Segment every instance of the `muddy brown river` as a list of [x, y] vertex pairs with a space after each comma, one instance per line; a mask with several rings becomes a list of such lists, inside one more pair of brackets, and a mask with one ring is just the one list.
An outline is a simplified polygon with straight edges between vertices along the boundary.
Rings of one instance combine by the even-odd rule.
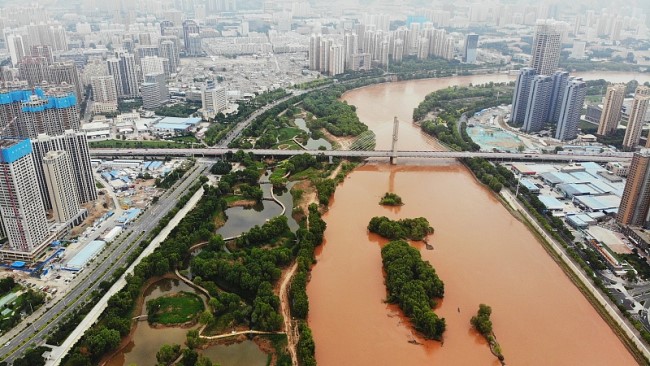
[[[456, 161], [414, 161], [393, 167], [381, 162], [369, 164], [354, 171], [338, 188], [329, 211], [323, 216], [328, 226], [308, 288], [310, 303], [309, 323], [315, 339], [317, 360], [320, 366], [348, 365], [500, 365], [483, 340], [470, 326], [469, 321], [481, 302], [492, 306], [494, 329], [508, 365], [636, 365], [635, 361], [616, 336], [523, 224], [516, 220], [489, 191], [477, 183], [469, 172]], [[366, 227], [371, 217], [379, 215], [397, 218], [425, 216], [436, 230], [432, 238], [433, 251], [420, 248], [424, 259], [429, 260], [445, 283], [445, 298], [435, 311], [447, 321], [444, 343], [427, 341], [417, 336], [396, 307], [384, 303], [386, 293], [379, 249], [386, 241], [367, 232]], [[400, 137], [398, 148], [402, 150], [441, 149], [434, 141], [411, 123], [412, 109], [430, 92], [447, 86], [509, 81], [513, 78], [506, 75], [485, 75], [428, 80], [419, 80], [370, 86], [348, 92], [342, 98], [357, 107], [358, 116], [377, 134], [377, 149], [390, 148], [393, 115], [400, 119]], [[386, 208], [378, 205], [379, 198], [387, 191], [398, 193], [406, 204], [400, 208]]]

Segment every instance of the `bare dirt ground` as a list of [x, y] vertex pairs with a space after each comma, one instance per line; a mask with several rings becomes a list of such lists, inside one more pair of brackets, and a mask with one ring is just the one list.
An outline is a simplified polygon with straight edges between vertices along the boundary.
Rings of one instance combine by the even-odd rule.
[[353, 142], [356, 141], [357, 137], [346, 136], [344, 137], [339, 137], [335, 136], [330, 133], [325, 129], [321, 129], [321, 131], [324, 135], [325, 137], [328, 141], [332, 141], [337, 146], [339, 150], [349, 150]]
[[71, 231], [71, 237], [75, 237], [81, 234], [87, 227], [92, 226], [95, 221], [101, 217], [106, 213], [111, 210], [115, 209], [113, 201], [108, 194], [100, 194], [95, 202], [90, 202], [81, 206], [88, 210], [88, 216], [81, 225], [74, 227]]

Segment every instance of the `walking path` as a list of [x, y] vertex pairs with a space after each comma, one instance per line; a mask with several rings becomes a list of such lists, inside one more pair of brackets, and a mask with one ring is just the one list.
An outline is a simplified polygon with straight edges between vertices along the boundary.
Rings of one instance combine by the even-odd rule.
[[289, 303], [288, 286], [291, 282], [291, 280], [297, 269], [298, 263], [296, 261], [285, 275], [280, 287], [281, 310], [284, 322], [284, 328], [287, 336], [288, 348], [292, 361], [292, 365], [297, 366], [298, 362], [296, 347], [299, 337], [297, 328], [294, 323], [291, 315]]
[[246, 330], [242, 331], [234, 331], [230, 333], [228, 333], [212, 336], [205, 336], [201, 335], [200, 338], [203, 339], [210, 340], [221, 339], [239, 335], [248, 334], [264, 335], [285, 334], [284, 332], [270, 332], [251, 330]]

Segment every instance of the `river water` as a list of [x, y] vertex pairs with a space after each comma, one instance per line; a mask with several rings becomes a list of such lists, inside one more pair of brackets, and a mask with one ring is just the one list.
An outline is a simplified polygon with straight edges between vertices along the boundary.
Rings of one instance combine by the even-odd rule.
[[[308, 288], [310, 303], [310, 323], [316, 345], [316, 357], [319, 365], [499, 365], [481, 337], [471, 329], [469, 321], [481, 302], [491, 305], [494, 329], [509, 365], [635, 365], [635, 361], [612, 331], [527, 229], [509, 213], [489, 191], [477, 183], [467, 170], [456, 161], [433, 161], [414, 161], [407, 165], [390, 166], [384, 163], [369, 164], [356, 170], [340, 185], [324, 218], [328, 225], [323, 246], [319, 250]], [[416, 336], [397, 308], [383, 303], [386, 295], [379, 248], [387, 241], [367, 232], [366, 227], [371, 217], [379, 215], [397, 218], [425, 216], [436, 230], [431, 242], [433, 250], [421, 249], [423, 258], [431, 262], [445, 284], [445, 297], [435, 311], [448, 322], [443, 343], [426, 341]], [[410, 81], [370, 86], [345, 93], [343, 99], [356, 106], [360, 119], [377, 134], [377, 149], [390, 148], [393, 115], [400, 119], [398, 148], [402, 150], [440, 149], [438, 145], [412, 124], [412, 111], [428, 92], [449, 86], [512, 81], [508, 75], [483, 75], [440, 79]], [[406, 203], [403, 207], [389, 209], [378, 205], [379, 198], [387, 191], [398, 193]], [[408, 343], [415, 338], [422, 346]]]

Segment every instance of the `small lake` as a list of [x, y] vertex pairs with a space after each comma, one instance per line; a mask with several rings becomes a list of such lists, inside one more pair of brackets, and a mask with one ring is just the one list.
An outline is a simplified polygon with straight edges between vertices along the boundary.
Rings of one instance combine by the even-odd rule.
[[[184, 347], [187, 331], [191, 329], [198, 329], [199, 325], [189, 328], [172, 327], [162, 328], [151, 327], [147, 321], [141, 321], [136, 323], [131, 342], [107, 362], [106, 366], [115, 366], [134, 365], [143, 366], [156, 364], [156, 354], [162, 345], [169, 344], [178, 344]], [[229, 345], [216, 345], [200, 351], [212, 361], [223, 366], [266, 366], [267, 356], [253, 341], [245, 341], [240, 343]], [[195, 293], [194, 289], [178, 279], [162, 279], [149, 286], [145, 291], [144, 304], [148, 301], [164, 295], [170, 295], [181, 292], [190, 292]], [[146, 314], [146, 306], [144, 306], [141, 315]]]
[[267, 365], [268, 355], [262, 351], [260, 349], [253, 341], [248, 340], [243, 342], [230, 345], [216, 345], [200, 351], [199, 352], [210, 359], [215, 364], [222, 366], [263, 366]]
[[225, 210], [227, 217], [226, 223], [220, 228], [216, 232], [226, 238], [238, 236], [256, 226], [261, 226], [268, 220], [282, 213], [282, 208], [275, 202], [265, 200], [251, 207], [232, 207]]
[[[326, 140], [322, 138], [318, 139], [312, 139], [311, 136], [305, 145], [309, 149], [315, 150], [322, 146], [328, 149], [328, 150], [332, 148], [331, 143]], [[307, 128], [305, 119], [300, 118], [293, 120], [297, 127], [311, 135], [310, 130]]]
[[[140, 321], [136, 323], [131, 342], [123, 349], [107, 362], [107, 366], [140, 365], [152, 365], [156, 364], [156, 354], [162, 345], [169, 344], [178, 344], [182, 345], [185, 342], [187, 330], [199, 327], [185, 328], [174, 327], [162, 328], [152, 328], [147, 321]], [[149, 286], [145, 291], [144, 304], [142, 311], [140, 315], [146, 315], [146, 301], [165, 295], [169, 295], [185, 291], [195, 293], [194, 289], [178, 279], [163, 279]]]

